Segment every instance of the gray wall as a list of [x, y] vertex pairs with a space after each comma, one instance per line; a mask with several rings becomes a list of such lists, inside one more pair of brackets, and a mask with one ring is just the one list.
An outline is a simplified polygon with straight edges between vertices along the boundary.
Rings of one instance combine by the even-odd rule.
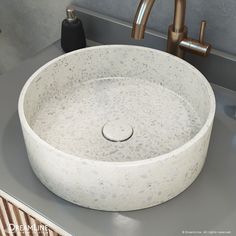
[[[17, 58], [21, 59], [32, 54], [48, 45], [60, 37], [60, 24], [63, 17], [65, 8], [72, 1], [68, 0], [10, 0], [0, 0], [0, 27], [2, 30], [2, 34], [0, 34], [0, 55], [15, 54]], [[206, 19], [208, 23], [206, 39], [216, 48], [236, 55], [236, 0], [187, 0], [187, 17], [186, 21], [189, 28], [190, 35], [194, 37], [198, 37], [199, 25], [201, 19]], [[139, 0], [77, 0], [72, 3], [76, 3], [82, 7], [88, 8], [95, 11], [131, 22], [133, 18]], [[174, 0], [157, 0], [151, 15], [148, 26], [153, 29], [166, 33], [168, 25], [172, 22], [173, 14]], [[4, 63], [3, 58], [1, 57], [2, 62]]]

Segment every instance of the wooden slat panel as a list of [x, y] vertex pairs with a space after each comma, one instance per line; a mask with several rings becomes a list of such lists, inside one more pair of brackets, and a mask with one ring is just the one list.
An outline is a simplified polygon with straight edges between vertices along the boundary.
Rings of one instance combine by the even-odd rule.
[[[28, 236], [62, 236], [50, 228], [47, 228], [47, 230], [45, 230], [46, 228], [44, 224], [22, 210], [10, 202], [9, 202], [0, 196], [0, 236], [23, 236], [21, 235]], [[9, 228], [10, 223], [20, 227], [21, 225], [25, 226], [29, 225], [30, 226], [35, 225], [36, 229], [37, 230], [26, 230], [23, 232], [18, 230], [14, 233], [15, 232], [9, 232], [5, 231]], [[41, 228], [39, 227], [42, 226]]]
[[[3, 219], [4, 225], [6, 226], [4, 226], [6, 230], [8, 229], [10, 224], [12, 223], [12, 219], [9, 212], [8, 206], [6, 200], [1, 197], [0, 198], [0, 206], [1, 212]], [[9, 231], [8, 234], [10, 236], [14, 236], [14, 233]]]

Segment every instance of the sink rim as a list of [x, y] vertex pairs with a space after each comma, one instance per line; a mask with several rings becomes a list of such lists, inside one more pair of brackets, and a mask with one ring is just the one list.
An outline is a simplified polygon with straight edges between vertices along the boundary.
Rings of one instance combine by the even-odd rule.
[[[146, 47], [141, 46], [125, 45], [120, 44], [118, 45], [106, 45], [98, 46], [76, 50], [69, 53], [64, 54], [51, 60], [36, 70], [29, 78], [24, 85], [20, 93], [18, 104], [18, 112], [21, 124], [31, 136], [33, 138], [38, 142], [55, 152], [61, 157], [71, 159], [75, 159], [79, 161], [94, 163], [98, 164], [98, 163], [107, 165], [128, 166], [141, 165], [150, 163], [158, 161], [162, 161], [171, 157], [179, 154], [195, 144], [198, 140], [202, 138], [208, 129], [211, 125], [215, 115], [216, 106], [216, 102], [215, 98], [214, 93], [209, 83], [203, 74], [196, 68], [189, 63], [177, 57], [163, 51]], [[154, 157], [146, 159], [141, 160], [127, 161], [111, 161], [97, 160], [85, 158], [68, 153], [56, 148], [48, 143], [39, 136], [30, 126], [25, 116], [24, 109], [24, 101], [25, 95], [29, 87], [34, 80], [45, 68], [59, 60], [74, 54], [76, 54], [86, 50], [87, 51], [93, 50], [99, 48], [110, 48], [119, 47], [135, 48], [148, 51], [151, 51], [170, 58], [178, 63], [182, 63], [191, 70], [196, 72], [199, 76], [207, 90], [209, 97], [210, 108], [208, 114], [207, 118], [205, 122], [195, 136], [179, 147], [167, 153]]]

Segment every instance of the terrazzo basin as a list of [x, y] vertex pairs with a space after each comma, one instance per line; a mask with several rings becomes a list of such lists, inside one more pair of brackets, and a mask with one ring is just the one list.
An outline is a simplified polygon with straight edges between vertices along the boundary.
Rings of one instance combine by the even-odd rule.
[[204, 164], [207, 153], [215, 111], [215, 101], [213, 92], [208, 82], [200, 72], [188, 63], [164, 52], [147, 48], [133, 46], [112, 45], [89, 48], [72, 52], [59, 57], [49, 62], [34, 73], [29, 79], [23, 88], [19, 100], [18, 110], [30, 163], [36, 175], [45, 186], [57, 195], [69, 201], [82, 206], [95, 209], [113, 211], [124, 211], [141, 209], [160, 204], [174, 197], [183, 191], [196, 179]]

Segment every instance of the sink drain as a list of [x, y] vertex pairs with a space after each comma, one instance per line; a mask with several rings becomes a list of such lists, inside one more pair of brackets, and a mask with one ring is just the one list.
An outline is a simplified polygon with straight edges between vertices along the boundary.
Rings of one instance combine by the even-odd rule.
[[133, 134], [133, 129], [130, 125], [123, 121], [119, 120], [114, 120], [116, 121], [112, 121], [105, 124], [102, 129], [102, 133], [104, 137], [105, 138], [110, 141], [115, 142], [120, 142], [127, 141]]

